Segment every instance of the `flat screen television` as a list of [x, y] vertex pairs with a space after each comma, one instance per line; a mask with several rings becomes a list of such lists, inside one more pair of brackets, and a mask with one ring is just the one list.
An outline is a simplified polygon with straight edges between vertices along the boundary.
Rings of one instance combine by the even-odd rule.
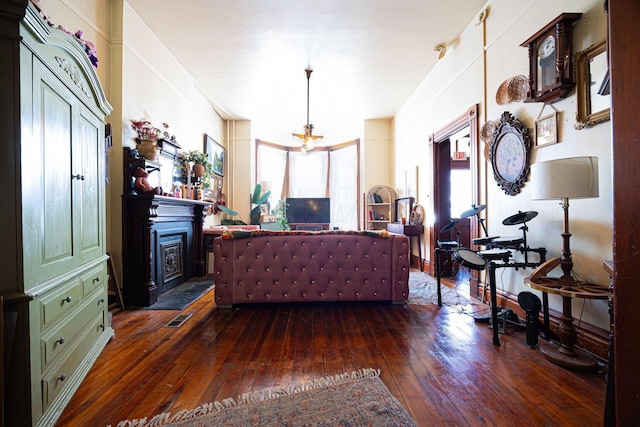
[[286, 198], [286, 215], [287, 219], [290, 224], [326, 224], [330, 223], [330, 198]]

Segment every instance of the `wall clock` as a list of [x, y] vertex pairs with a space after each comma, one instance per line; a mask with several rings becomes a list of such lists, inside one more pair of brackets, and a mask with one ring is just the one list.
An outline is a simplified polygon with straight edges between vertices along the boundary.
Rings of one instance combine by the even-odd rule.
[[529, 154], [531, 144], [528, 129], [516, 118], [510, 112], [504, 112], [501, 117], [500, 122], [491, 142], [490, 148], [489, 159], [492, 165], [495, 179], [501, 189], [508, 195], [515, 195], [519, 193], [525, 182], [529, 173]]
[[573, 67], [572, 38], [573, 24], [582, 17], [582, 13], [563, 13], [556, 18], [520, 45], [529, 49], [529, 80], [530, 86], [528, 96], [525, 102], [539, 102], [552, 103], [566, 96], [575, 86]]

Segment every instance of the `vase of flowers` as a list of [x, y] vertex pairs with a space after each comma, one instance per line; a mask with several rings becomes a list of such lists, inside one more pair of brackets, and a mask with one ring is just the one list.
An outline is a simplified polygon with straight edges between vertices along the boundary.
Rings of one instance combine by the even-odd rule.
[[150, 120], [148, 115], [145, 110], [142, 118], [137, 120], [131, 119], [131, 127], [137, 134], [136, 142], [138, 151], [143, 158], [154, 161], [158, 158], [159, 148], [156, 141], [163, 135], [169, 135], [166, 130], [169, 126], [165, 123], [162, 124], [165, 130], [164, 133], [160, 128], [153, 125]]

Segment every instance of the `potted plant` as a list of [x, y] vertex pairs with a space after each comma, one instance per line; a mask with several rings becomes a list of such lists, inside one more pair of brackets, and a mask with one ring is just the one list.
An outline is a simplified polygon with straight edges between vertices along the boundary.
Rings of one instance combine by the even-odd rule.
[[[262, 186], [258, 183], [255, 187], [250, 199], [250, 204], [253, 206], [250, 213], [250, 225], [256, 225], [260, 224], [261, 209], [261, 205], [267, 201], [271, 193], [269, 190], [262, 195]], [[218, 209], [230, 216], [239, 216], [239, 213], [219, 204]], [[220, 222], [224, 225], [246, 225], [246, 223], [241, 220], [223, 220]]]
[[213, 176], [213, 168], [211, 163], [210, 163], [208, 155], [196, 150], [190, 150], [192, 151], [187, 151], [181, 154], [179, 160], [179, 168], [188, 174], [190, 169], [189, 164], [193, 162], [193, 171], [196, 177], [200, 178], [200, 180], [204, 188], [210, 188], [211, 184], [211, 179]]
[[282, 199], [278, 201], [274, 210], [274, 214], [276, 215], [276, 222], [279, 223], [282, 230], [289, 230], [290, 228], [286, 215], [286, 211], [287, 205], [285, 200]]

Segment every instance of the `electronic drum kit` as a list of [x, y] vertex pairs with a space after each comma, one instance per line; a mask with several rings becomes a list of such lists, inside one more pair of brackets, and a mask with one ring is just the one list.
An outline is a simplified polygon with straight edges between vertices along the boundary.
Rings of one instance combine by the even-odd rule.
[[[484, 223], [484, 219], [479, 217], [479, 213], [485, 209], [486, 205], [473, 205], [472, 208], [462, 213], [460, 219], [452, 220], [439, 231], [443, 233], [451, 231], [461, 219], [478, 215], [478, 219], [486, 236], [472, 239], [472, 244], [483, 249], [477, 251], [467, 248], [462, 248], [460, 244], [460, 233], [456, 230], [458, 240], [438, 241], [439, 248], [435, 249], [437, 254], [444, 252], [451, 253], [460, 265], [476, 271], [482, 271], [489, 268], [489, 278], [492, 314], [491, 319], [493, 325], [497, 325], [497, 301], [495, 284], [495, 269], [509, 267], [516, 268], [537, 267], [546, 260], [546, 248], [530, 248], [527, 244], [527, 234], [528, 228], [527, 223], [539, 215], [536, 211], [519, 212], [504, 219], [501, 224], [508, 226], [521, 225], [522, 236], [489, 236]], [[513, 252], [521, 252], [524, 256], [524, 262], [519, 262], [512, 260]], [[528, 255], [530, 251], [538, 254], [539, 258], [538, 262], [529, 262]], [[493, 344], [499, 346], [498, 327], [494, 327]], [[439, 262], [436, 262], [436, 271], [438, 282], [440, 281]]]

